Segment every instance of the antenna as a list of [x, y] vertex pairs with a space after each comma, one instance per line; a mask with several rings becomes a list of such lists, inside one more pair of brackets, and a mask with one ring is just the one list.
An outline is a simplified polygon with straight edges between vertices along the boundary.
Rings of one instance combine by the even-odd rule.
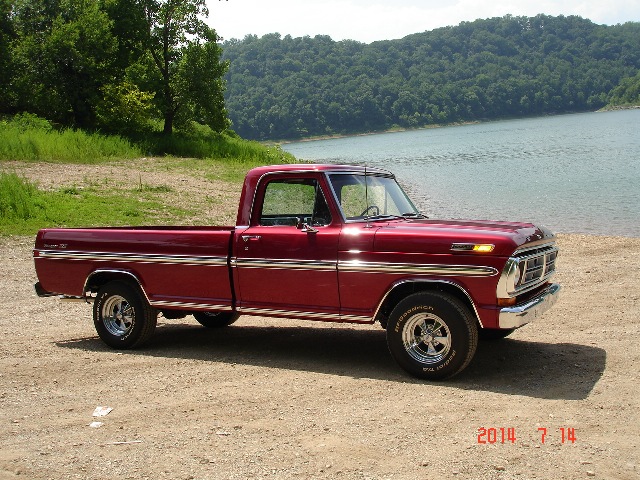
[[366, 163], [364, 168], [365, 178], [365, 196], [366, 216], [365, 216], [367, 223], [365, 228], [371, 228], [370, 221], [369, 223], [370, 216], [368, 213], [369, 208], [368, 197], [368, 180]]

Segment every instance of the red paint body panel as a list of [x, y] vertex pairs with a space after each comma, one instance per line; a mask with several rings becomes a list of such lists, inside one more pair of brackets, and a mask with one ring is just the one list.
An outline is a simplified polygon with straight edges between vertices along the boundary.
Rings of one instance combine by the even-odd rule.
[[[248, 173], [243, 186], [236, 227], [166, 227], [47, 229], [38, 232], [34, 253], [36, 270], [42, 288], [49, 292], [73, 296], [84, 296], [87, 280], [98, 272], [122, 272], [139, 282], [150, 303], [160, 309], [197, 310], [237, 309], [242, 313], [338, 321], [371, 322], [385, 297], [395, 286], [408, 282], [437, 282], [453, 286], [468, 297], [484, 327], [497, 327], [499, 309], [496, 303], [496, 291], [501, 273], [508, 259], [519, 246], [554, 242], [552, 233], [531, 224], [485, 221], [452, 221], [417, 219], [403, 219], [349, 222], [344, 219], [326, 173], [365, 173], [364, 167], [325, 165], [281, 165], [254, 169]], [[330, 224], [315, 227], [313, 233], [291, 226], [268, 226], [259, 224], [256, 213], [261, 208], [266, 180], [285, 179], [313, 179], [324, 194], [331, 216]], [[495, 245], [489, 254], [452, 251], [452, 244], [478, 243]], [[366, 169], [366, 175], [390, 175], [378, 170]]]
[[[137, 278], [151, 303], [174, 302], [232, 306], [232, 291], [228, 273], [228, 256], [233, 227], [198, 228], [168, 227], [164, 228], [103, 228], [81, 229], [46, 229], [39, 232], [36, 241], [36, 251], [40, 253], [35, 258], [36, 271], [42, 287], [47, 291], [76, 296], [82, 295], [86, 279], [96, 271], [114, 270], [127, 272]], [[54, 252], [62, 258], [48, 257], [43, 252]], [[111, 254], [122, 255], [114, 260]]]

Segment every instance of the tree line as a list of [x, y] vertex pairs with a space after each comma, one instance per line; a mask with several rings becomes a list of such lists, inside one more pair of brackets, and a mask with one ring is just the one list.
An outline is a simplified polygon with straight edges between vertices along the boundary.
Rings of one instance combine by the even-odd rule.
[[224, 103], [224, 77], [229, 64], [221, 58], [222, 52], [217, 33], [204, 22], [208, 12], [204, 0], [0, 0], [0, 115], [27, 112], [41, 116], [62, 125], [133, 136], [156, 128], [170, 135], [176, 126], [188, 126], [192, 121], [208, 126], [215, 132], [223, 131], [230, 125]]
[[223, 59], [229, 62], [225, 99], [234, 130], [245, 139], [292, 139], [309, 136], [353, 133], [510, 117], [596, 110], [604, 106], [613, 98], [633, 102], [640, 101], [633, 89], [640, 67], [640, 23], [633, 22], [612, 26], [599, 25], [577, 16], [552, 16], [518, 17], [508, 16], [475, 21], [416, 34], [400, 39], [366, 44], [351, 40], [335, 41], [327, 36], [293, 38], [275, 33], [259, 37], [250, 34], [243, 39], [223, 41]]

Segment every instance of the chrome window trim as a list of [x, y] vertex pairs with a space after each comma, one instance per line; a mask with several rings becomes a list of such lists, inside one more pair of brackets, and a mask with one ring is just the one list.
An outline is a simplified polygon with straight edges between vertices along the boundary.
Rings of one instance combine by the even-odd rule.
[[[320, 176], [324, 176], [328, 182], [327, 171], [325, 170], [319, 170], [312, 168], [305, 168], [301, 167], [300, 169], [284, 170], [276, 170], [263, 173], [257, 180], [251, 201], [251, 205], [249, 213], [249, 218], [250, 226], [261, 226], [255, 222], [254, 216], [254, 212], [256, 205], [256, 200], [258, 192], [265, 178], [270, 176], [285, 175], [292, 174], [290, 175], [312, 174]], [[345, 173], [357, 173], [357, 168], [352, 171], [345, 171]], [[335, 194], [330, 184], [331, 189], [334, 196], [334, 202], [335, 200]], [[382, 170], [377, 170], [378, 172], [382, 172]], [[327, 200], [325, 195], [325, 201]]]
[[393, 218], [402, 218], [398, 216], [390, 217], [384, 217], [365, 219], [348, 219], [340, 203], [332, 181], [330, 176], [347, 175], [357, 175], [388, 178], [394, 180], [403, 193], [408, 202], [412, 205], [417, 213], [418, 210], [413, 203], [412, 199], [407, 194], [398, 182], [396, 176], [392, 173], [388, 171], [380, 169], [376, 169], [369, 171], [364, 169], [359, 171], [327, 171], [323, 172], [332, 195], [333, 200], [341, 215], [343, 224], [350, 224], [380, 222], [388, 221]]
[[[264, 174], [258, 179], [252, 200], [249, 216], [250, 223], [253, 223], [253, 227], [272, 227], [272, 225], [263, 225], [259, 222], [260, 218], [256, 219], [256, 222], [253, 222], [253, 217], [256, 197], [257, 197], [258, 188], [262, 183], [264, 178], [273, 175], [285, 173], [283, 170], [278, 172], [269, 172]], [[329, 210], [330, 215], [331, 213], [331, 208], [323, 189], [319, 181], [314, 177], [310, 178], [316, 182], [316, 195], [318, 190], [319, 190]], [[302, 170], [300, 171], [290, 171], [295, 175], [303, 173], [318, 173], [322, 174], [324, 172], [320, 172], [312, 170]], [[317, 227], [327, 227], [333, 223], [333, 219], [332, 217], [329, 223]], [[263, 199], [261, 211], [264, 209], [264, 197]], [[283, 179], [284, 181], [292, 179], [288, 177]], [[281, 225], [277, 226], [281, 228]]]
[[117, 262], [147, 263], [170, 264], [200, 265], [217, 266], [227, 266], [227, 256], [200, 256], [178, 255], [150, 254], [121, 253], [107, 252], [70, 251], [38, 250], [38, 256], [34, 258], [78, 261], [89, 260], [101, 262], [106, 262], [110, 261]]

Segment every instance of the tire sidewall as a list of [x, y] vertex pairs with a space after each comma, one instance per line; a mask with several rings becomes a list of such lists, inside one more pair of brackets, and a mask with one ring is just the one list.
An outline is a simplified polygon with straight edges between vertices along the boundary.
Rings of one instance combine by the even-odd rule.
[[225, 311], [223, 312], [194, 312], [193, 315], [197, 322], [207, 328], [223, 328], [231, 325], [237, 320], [239, 315], [235, 312], [229, 312]]
[[[105, 285], [98, 293], [94, 301], [93, 312], [94, 326], [100, 338], [108, 345], [113, 348], [120, 349], [125, 349], [133, 347], [137, 342], [142, 334], [144, 317], [144, 307], [139, 295], [134, 288], [122, 283], [117, 282]], [[113, 296], [119, 296], [124, 298], [133, 309], [134, 314], [131, 327], [124, 335], [120, 336], [112, 334], [105, 325], [102, 315], [102, 309], [105, 302]]]
[[[434, 293], [418, 293], [410, 296], [401, 301], [391, 313], [387, 327], [387, 340], [389, 349], [392, 355], [401, 367], [416, 377], [432, 380], [437, 380], [451, 377], [466, 367], [475, 353], [477, 342], [477, 329], [475, 321], [465, 306], [456, 299], [446, 294]], [[403, 331], [406, 325], [414, 315], [427, 314], [438, 317], [448, 328], [450, 335], [450, 347], [448, 352], [440, 361], [428, 364], [420, 362], [408, 353], [403, 343]]]

